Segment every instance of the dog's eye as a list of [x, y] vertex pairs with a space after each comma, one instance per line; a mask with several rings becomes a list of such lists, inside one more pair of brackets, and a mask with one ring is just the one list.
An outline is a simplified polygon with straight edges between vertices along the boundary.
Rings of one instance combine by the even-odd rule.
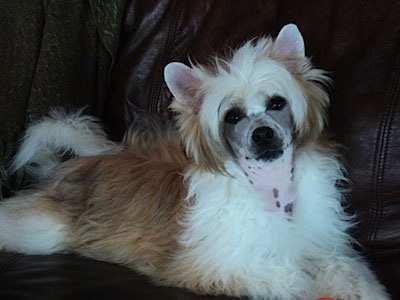
[[277, 111], [281, 110], [285, 107], [287, 102], [286, 99], [280, 96], [274, 96], [270, 98], [267, 106], [267, 110], [273, 110]]
[[244, 113], [239, 109], [238, 108], [234, 108], [230, 110], [229, 110], [225, 116], [225, 122], [231, 124], [236, 124], [244, 117]]

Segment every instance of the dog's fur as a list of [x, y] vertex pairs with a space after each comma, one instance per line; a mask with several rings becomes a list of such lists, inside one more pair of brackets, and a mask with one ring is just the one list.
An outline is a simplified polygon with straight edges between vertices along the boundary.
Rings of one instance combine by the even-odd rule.
[[165, 70], [165, 80], [174, 98], [171, 107], [176, 114], [176, 129], [152, 121], [128, 133], [122, 146], [118, 147], [103, 138], [103, 133], [90, 125], [92, 121], [79, 114], [71, 117], [78, 123], [68, 122], [65, 128], [51, 127], [52, 122], [59, 122], [60, 116], [45, 120], [39, 125], [49, 131], [52, 142], [48, 143], [39, 128], [31, 129], [13, 165], [15, 170], [28, 164], [40, 148], [28, 147], [39, 139], [57, 149], [66, 148], [74, 152], [75, 139], [60, 141], [68, 128], [79, 128], [83, 124], [95, 145], [94, 150], [83, 141], [80, 157], [68, 160], [55, 167], [42, 160], [34, 165], [43, 179], [38, 187], [6, 200], [0, 205], [0, 245], [6, 250], [34, 254], [44, 254], [67, 251], [128, 266], [148, 276], [160, 284], [183, 287], [198, 293], [243, 296], [259, 299], [313, 299], [324, 296], [339, 299], [389, 299], [384, 290], [361, 257], [351, 248], [352, 241], [347, 232], [354, 220], [342, 209], [342, 193], [337, 183], [346, 180], [332, 144], [322, 136], [329, 99], [322, 87], [328, 80], [323, 71], [313, 68], [304, 53], [304, 42], [296, 26], [290, 23], [283, 28], [275, 40], [269, 37], [251, 41], [234, 51], [229, 59], [214, 58], [212, 66], [186, 66], [180, 63], [170, 63]]
[[40, 121], [30, 125], [26, 131], [21, 143], [20, 148], [11, 163], [10, 168], [10, 172], [24, 174], [32, 180], [36, 182], [44, 178], [65, 159], [76, 156], [81, 156], [96, 155], [104, 153], [115, 153], [120, 150], [120, 146], [108, 139], [105, 133], [102, 129], [96, 118], [83, 114], [85, 108], [83, 108], [68, 114], [64, 110], [54, 109], [50, 112], [48, 117], [43, 117]]

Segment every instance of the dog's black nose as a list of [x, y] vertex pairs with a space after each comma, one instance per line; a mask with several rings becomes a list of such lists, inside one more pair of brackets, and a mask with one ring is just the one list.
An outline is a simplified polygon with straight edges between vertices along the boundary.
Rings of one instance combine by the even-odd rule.
[[274, 130], [269, 127], [265, 126], [257, 128], [253, 131], [252, 138], [253, 141], [257, 146], [262, 147], [268, 146], [272, 141], [274, 137]]

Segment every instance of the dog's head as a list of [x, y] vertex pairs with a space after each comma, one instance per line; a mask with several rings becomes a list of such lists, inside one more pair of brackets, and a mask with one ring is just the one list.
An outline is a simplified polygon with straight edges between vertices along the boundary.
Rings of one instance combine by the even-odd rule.
[[323, 71], [313, 68], [305, 54], [303, 38], [295, 25], [289, 24], [282, 29], [275, 40], [269, 37], [250, 41], [235, 51], [229, 59], [214, 58], [212, 66], [195, 66], [189, 67], [181, 63], [171, 63], [165, 67], [165, 80], [174, 98], [171, 107], [177, 114], [178, 125], [189, 153], [193, 155], [198, 165], [205, 169], [215, 171], [225, 171], [225, 161], [231, 157], [237, 160], [250, 159], [259, 162], [272, 162], [283, 155], [286, 149], [299, 146], [316, 139], [320, 134], [326, 119], [325, 110], [329, 100], [321, 85], [328, 80]]

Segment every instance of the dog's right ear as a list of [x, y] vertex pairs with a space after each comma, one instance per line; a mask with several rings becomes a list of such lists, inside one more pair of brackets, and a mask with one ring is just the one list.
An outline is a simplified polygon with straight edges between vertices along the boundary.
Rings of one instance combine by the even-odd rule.
[[274, 44], [276, 51], [285, 57], [295, 56], [300, 57], [305, 57], [305, 51], [304, 40], [300, 32], [298, 27], [294, 24], [287, 24], [282, 28], [277, 37]]
[[202, 100], [199, 94], [199, 89], [200, 81], [194, 73], [193, 69], [187, 66], [182, 63], [174, 62], [167, 65], [164, 70], [164, 78], [167, 85], [170, 91], [174, 97], [180, 104], [186, 108], [187, 112], [194, 114], [198, 113], [200, 109]]

